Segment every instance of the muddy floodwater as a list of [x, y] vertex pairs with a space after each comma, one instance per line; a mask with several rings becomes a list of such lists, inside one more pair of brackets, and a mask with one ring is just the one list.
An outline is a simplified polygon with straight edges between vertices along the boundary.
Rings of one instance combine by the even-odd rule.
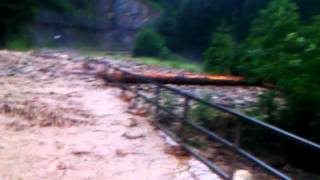
[[95, 77], [89, 76], [81, 76], [72, 74], [73, 70], [84, 71], [81, 63], [72, 60], [67, 56], [52, 58], [37, 57], [31, 53], [15, 53], [1, 50], [0, 55], [0, 100], [0, 180], [7, 180], [103, 180], [167, 180], [176, 179], [180, 180], [197, 179], [219, 179], [216, 175], [211, 173], [203, 164], [190, 157], [178, 157], [166, 152], [170, 145], [166, 142], [166, 137], [152, 126], [149, 118], [137, 116], [128, 113], [128, 104], [120, 99], [118, 89], [107, 85]]

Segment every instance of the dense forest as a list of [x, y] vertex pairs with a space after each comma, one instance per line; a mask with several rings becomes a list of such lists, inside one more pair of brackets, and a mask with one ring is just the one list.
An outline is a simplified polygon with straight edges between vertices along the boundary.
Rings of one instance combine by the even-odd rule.
[[[139, 33], [133, 51], [135, 56], [154, 56], [166, 58], [171, 54], [194, 55], [204, 64], [204, 70], [210, 73], [216, 73], [247, 76], [252, 82], [267, 83], [273, 87], [273, 92], [263, 95], [261, 102], [265, 104], [261, 110], [269, 116], [262, 120], [291, 131], [314, 141], [320, 142], [320, 51], [320, 0], [315, 0], [143, 0], [161, 13], [160, 17]], [[68, 6], [68, 1], [54, 0], [45, 2], [37, 0], [0, 0], [0, 44], [4, 47], [9, 38], [19, 35], [24, 24], [30, 22], [37, 8], [47, 8], [62, 11], [72, 7]], [[286, 102], [278, 103], [279, 96]]]
[[[219, 26], [226, 25], [231, 27], [230, 32], [237, 41], [242, 41], [247, 38], [249, 32], [253, 21], [259, 16], [259, 12], [264, 9], [272, 0], [217, 0], [213, 1], [207, 0], [201, 0], [197, 1], [189, 0], [162, 1], [158, 0], [152, 0], [161, 5], [163, 13], [162, 17], [158, 21], [155, 25], [158, 32], [164, 36], [170, 49], [181, 52], [186, 51], [191, 52], [189, 51], [201, 52], [208, 47], [213, 32], [218, 30]], [[320, 13], [320, 3], [315, 0], [294, 0], [296, 1], [291, 1], [297, 5], [297, 11], [301, 16], [301, 21], [304, 23], [311, 23], [313, 16]], [[279, 7], [284, 3], [278, 2]]]
[[[319, 79], [320, 71], [320, 53], [319, 49], [320, 41], [319, 35], [320, 21], [320, 2], [316, 0], [219, 0], [178, 0], [174, 1], [153, 1], [162, 6], [163, 15], [153, 24], [149, 28], [154, 30], [157, 35], [152, 35], [151, 30], [143, 31], [138, 35], [136, 47], [140, 46], [139, 39], [158, 39], [160, 35], [164, 38], [156, 41], [166, 41], [166, 46], [158, 43], [158, 53], [152, 55], [161, 56], [166, 49], [174, 53], [189, 53], [200, 54], [204, 61], [204, 68], [207, 72], [240, 75], [246, 76], [253, 82], [259, 82], [271, 84], [275, 91], [265, 95], [261, 98], [265, 105], [262, 111], [268, 114], [267, 122], [281, 127], [318, 142], [320, 142], [319, 130], [320, 126], [320, 83]], [[280, 103], [275, 100], [279, 97], [284, 98], [286, 103]]]

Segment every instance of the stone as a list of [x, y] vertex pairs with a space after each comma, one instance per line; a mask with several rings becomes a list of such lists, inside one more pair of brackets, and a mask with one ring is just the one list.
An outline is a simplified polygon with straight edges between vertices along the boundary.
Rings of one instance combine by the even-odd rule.
[[122, 136], [126, 138], [127, 139], [133, 140], [136, 139], [144, 138], [146, 136], [140, 132], [132, 131], [127, 131], [129, 132], [125, 132]]
[[253, 177], [253, 176], [249, 171], [245, 170], [237, 170], [234, 174], [232, 180], [254, 180]]

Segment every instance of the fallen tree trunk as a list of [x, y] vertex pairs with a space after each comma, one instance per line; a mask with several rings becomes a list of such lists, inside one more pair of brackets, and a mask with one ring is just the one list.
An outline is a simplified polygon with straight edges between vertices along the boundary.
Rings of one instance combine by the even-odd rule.
[[[209, 85], [232, 86], [246, 86], [253, 85], [248, 82], [246, 78], [237, 76], [212, 75], [208, 74], [200, 74], [186, 73], [182, 74], [168, 73], [157, 72], [153, 73], [134, 72], [120, 69], [115, 67], [111, 68], [108, 65], [95, 72], [101, 78], [108, 82], [114, 82], [114, 81], [122, 83], [154, 83], [165, 84], [188, 85]], [[92, 64], [101, 64], [105, 65], [105, 63], [93, 60], [90, 61], [83, 64], [84, 68], [85, 69], [89, 70], [93, 70], [97, 67], [92, 66]]]
[[111, 74], [107, 73], [102, 75], [103, 79], [106, 81], [111, 82], [115, 80], [122, 83], [154, 83], [165, 84], [188, 85], [213, 85], [230, 86], [234, 86], [249, 85], [248, 81], [242, 77], [231, 76], [213, 75], [208, 75], [202, 74], [198, 75], [194, 74], [186, 74], [182, 75], [163, 73], [156, 73], [130, 74], [132, 75], [117, 72]]

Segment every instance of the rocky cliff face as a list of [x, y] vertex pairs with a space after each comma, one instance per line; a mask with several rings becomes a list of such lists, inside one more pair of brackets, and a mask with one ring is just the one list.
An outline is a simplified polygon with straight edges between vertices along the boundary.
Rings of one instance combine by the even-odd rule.
[[80, 5], [78, 8], [75, 0], [74, 1], [75, 11], [67, 13], [62, 13], [42, 10], [38, 12], [37, 17], [31, 29], [32, 39], [34, 44], [42, 46], [87, 46], [100, 49], [130, 49], [132, 46], [134, 37], [141, 27], [157, 16], [156, 12], [146, 5], [140, 0], [91, 0], [90, 9], [82, 10]]

